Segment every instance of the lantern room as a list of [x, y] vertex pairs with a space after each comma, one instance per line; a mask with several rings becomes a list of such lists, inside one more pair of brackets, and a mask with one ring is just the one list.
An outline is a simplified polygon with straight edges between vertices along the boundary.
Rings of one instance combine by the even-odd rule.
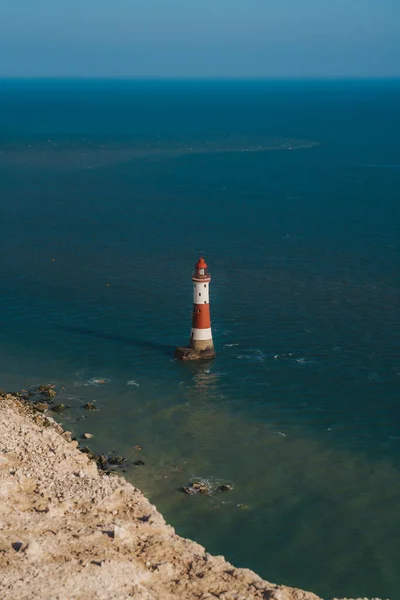
[[208, 268], [207, 264], [203, 258], [201, 256], [195, 265], [195, 269], [192, 278], [192, 280], [203, 281], [210, 281], [211, 279], [210, 275], [208, 272]]

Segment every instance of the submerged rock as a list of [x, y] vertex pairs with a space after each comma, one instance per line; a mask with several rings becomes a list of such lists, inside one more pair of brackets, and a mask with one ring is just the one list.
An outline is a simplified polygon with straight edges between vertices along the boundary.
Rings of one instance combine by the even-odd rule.
[[99, 461], [96, 458], [96, 454], [89, 448], [86, 446], [81, 448], [80, 447], [81, 452], [87, 454], [90, 459], [96, 459], [97, 462]]
[[41, 385], [37, 387], [36, 392], [38, 394], [40, 394], [49, 398], [54, 398], [57, 394], [54, 388], [55, 388], [55, 384], [44, 384], [46, 385]]
[[136, 460], [138, 461], [134, 461], [133, 464], [136, 466], [143, 466], [145, 464], [144, 461], [140, 460]]
[[[16, 397], [21, 400], [28, 400], [31, 395], [34, 395], [27, 390], [23, 389], [24, 390], [21, 390], [15, 394]], [[1, 396], [1, 392], [0, 390], [0, 394]]]
[[95, 401], [91, 402], [88, 402], [82, 407], [86, 410], [91, 411], [98, 410], [97, 405], [96, 407]]
[[188, 494], [191, 495], [203, 494], [204, 495], [211, 495], [212, 491], [211, 486], [207, 483], [203, 481], [193, 481], [195, 482], [190, 482], [187, 486], [183, 486], [183, 491]]
[[37, 387], [36, 390], [37, 393], [44, 393], [55, 388], [56, 387], [55, 384], [42, 384]]
[[83, 439], [91, 439], [93, 436], [93, 434], [89, 433], [83, 433], [82, 436]]
[[52, 406], [51, 410], [58, 413], [61, 412], [62, 412], [68, 408], [67, 406], [62, 403], [57, 405]]
[[40, 412], [44, 412], [48, 410], [49, 409], [49, 405], [46, 403], [45, 403], [38, 402], [34, 404], [35, 411], [36, 410]]
[[142, 446], [139, 444], [135, 444], [132, 448], [138, 451], [142, 451], [143, 450], [143, 446]]
[[100, 469], [105, 470], [107, 469], [108, 463], [107, 458], [103, 455], [98, 455], [96, 459], [97, 464]]
[[121, 466], [126, 460], [125, 458], [119, 455], [115, 455], [117, 456], [108, 456], [107, 459], [108, 464], [112, 465]]
[[225, 492], [230, 491], [233, 489], [233, 485], [229, 484], [222, 484], [217, 488], [217, 492]]
[[198, 480], [191, 481], [188, 485], [182, 487], [181, 490], [190, 495], [195, 495], [199, 494], [206, 495], [213, 495], [219, 492], [227, 492], [233, 490], [233, 485], [229, 483], [221, 483], [221, 481], [207, 480], [198, 479]]

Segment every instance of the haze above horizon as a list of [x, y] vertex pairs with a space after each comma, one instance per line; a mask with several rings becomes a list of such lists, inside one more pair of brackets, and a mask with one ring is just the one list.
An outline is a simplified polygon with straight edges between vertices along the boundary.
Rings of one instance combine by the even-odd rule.
[[71, 0], [63, 5], [50, 0], [14, 0], [0, 9], [0, 77], [209, 78], [349, 78], [400, 77], [400, 5], [397, 0], [337, 0], [328, 4], [317, 0], [304, 0], [301, 4], [294, 0], [250, 0], [246, 3], [235, 0], [207, 0], [193, 4], [179, 0], [115, 0], [112, 4], [103, 0]]

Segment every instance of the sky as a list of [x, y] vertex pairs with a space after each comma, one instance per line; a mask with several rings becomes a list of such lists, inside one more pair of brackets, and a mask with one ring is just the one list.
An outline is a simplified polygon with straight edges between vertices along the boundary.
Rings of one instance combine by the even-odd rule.
[[0, 0], [0, 77], [173, 77], [252, 78], [301, 77], [400, 77], [400, 0], [201, 0], [46, 0]]

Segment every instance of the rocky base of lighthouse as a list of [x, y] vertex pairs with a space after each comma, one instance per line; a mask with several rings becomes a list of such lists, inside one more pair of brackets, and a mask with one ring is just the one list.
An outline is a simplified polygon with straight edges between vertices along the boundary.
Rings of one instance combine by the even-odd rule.
[[178, 347], [175, 351], [175, 358], [183, 361], [196, 360], [209, 360], [215, 358], [216, 354], [214, 348], [208, 348], [204, 350], [198, 350], [193, 348], [187, 347]]

